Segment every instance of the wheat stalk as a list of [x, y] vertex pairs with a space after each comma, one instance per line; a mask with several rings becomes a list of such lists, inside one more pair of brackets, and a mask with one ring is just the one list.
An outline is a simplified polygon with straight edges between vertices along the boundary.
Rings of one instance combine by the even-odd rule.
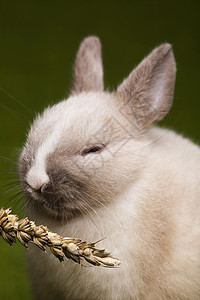
[[49, 247], [54, 256], [62, 262], [66, 256], [66, 258], [71, 259], [75, 262], [80, 264], [82, 258], [94, 266], [115, 267], [120, 265], [120, 260], [111, 256], [111, 254], [104, 251], [104, 249], [96, 249], [95, 246], [97, 242], [91, 243], [86, 242], [88, 241], [82, 241], [79, 239], [68, 237], [63, 237], [59, 235], [48, 230], [47, 226], [41, 225], [37, 226], [34, 221], [32, 221], [27, 217], [23, 219], [19, 220], [18, 216], [11, 214], [11, 209], [6, 209], [0, 208], [0, 234], [7, 243], [12, 246], [17, 239], [24, 247], [28, 248], [28, 243], [30, 242], [34, 244], [44, 251]]

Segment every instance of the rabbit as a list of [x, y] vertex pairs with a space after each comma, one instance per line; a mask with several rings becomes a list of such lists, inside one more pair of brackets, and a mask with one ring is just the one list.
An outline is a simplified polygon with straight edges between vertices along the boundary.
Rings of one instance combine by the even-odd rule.
[[113, 268], [81, 266], [66, 259], [63, 268], [55, 258], [42, 252], [32, 245], [28, 253], [28, 261], [35, 299], [88, 299], [111, 300], [146, 299], [150, 300], [165, 299], [200, 299], [200, 148], [192, 142], [171, 130], [160, 128], [155, 124], [166, 116], [172, 105], [176, 71], [176, 65], [171, 45], [167, 43], [162, 44], [153, 50], [130, 74], [118, 87], [114, 92], [104, 91], [100, 38], [90, 35], [82, 41], [75, 60], [73, 83], [69, 98], [49, 107], [41, 114], [37, 116], [31, 127], [19, 158], [18, 167], [20, 182], [26, 196], [28, 216], [39, 224], [46, 224], [50, 230], [65, 236], [72, 236], [93, 242], [105, 237], [98, 246], [104, 248], [121, 260], [121, 266]]

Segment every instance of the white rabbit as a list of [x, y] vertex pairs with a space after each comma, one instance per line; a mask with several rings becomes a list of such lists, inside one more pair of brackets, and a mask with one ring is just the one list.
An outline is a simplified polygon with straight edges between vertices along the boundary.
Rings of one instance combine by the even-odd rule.
[[154, 300], [161, 299], [200, 299], [200, 148], [188, 140], [171, 131], [152, 126], [167, 114], [172, 104], [176, 68], [172, 50], [170, 44], [163, 44], [157, 48], [139, 64], [113, 93], [103, 92], [103, 75], [100, 43], [98, 37], [88, 37], [81, 43], [75, 63], [73, 87], [69, 98], [45, 110], [43, 114], [37, 117], [32, 126], [20, 157], [18, 167], [21, 184], [26, 194], [28, 205], [27, 212], [30, 218], [63, 236], [72, 236], [93, 242], [101, 238], [108, 237], [97, 246], [104, 247], [121, 260], [121, 267], [114, 269], [99, 267], [83, 267], [70, 261], [65, 262], [66, 271], [53, 256], [45, 254], [33, 246], [28, 253], [29, 265], [36, 299], [101, 299], [107, 300], [150, 299]]

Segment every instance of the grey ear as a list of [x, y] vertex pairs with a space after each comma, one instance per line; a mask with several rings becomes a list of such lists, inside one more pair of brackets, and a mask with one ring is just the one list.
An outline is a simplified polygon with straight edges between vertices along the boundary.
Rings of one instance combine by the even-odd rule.
[[148, 128], [151, 124], [160, 120], [167, 114], [172, 104], [175, 80], [176, 68], [173, 52], [170, 44], [162, 44], [162, 45], [153, 50], [151, 54], [144, 59], [131, 73], [128, 78], [124, 80], [117, 90], [117, 94], [124, 102], [124, 108], [129, 115], [132, 114], [140, 126], [140, 129]]
[[85, 91], [87, 92], [92, 91], [103, 91], [103, 71], [101, 53], [101, 44], [99, 38], [93, 36], [89, 36], [83, 40], [78, 51], [75, 62], [74, 71], [74, 79], [72, 89], [72, 94], [76, 94]]

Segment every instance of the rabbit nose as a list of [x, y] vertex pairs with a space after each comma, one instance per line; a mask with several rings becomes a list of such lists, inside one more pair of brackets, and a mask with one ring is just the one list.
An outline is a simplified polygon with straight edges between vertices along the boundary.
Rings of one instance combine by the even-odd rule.
[[42, 184], [39, 188], [35, 189], [36, 191], [37, 192], [41, 194], [41, 192], [42, 194], [44, 190], [47, 184], [48, 183], [43, 183], [45, 184]]
[[49, 181], [49, 178], [45, 171], [43, 172], [40, 171], [42, 170], [36, 170], [38, 169], [34, 168], [35, 167], [31, 168], [27, 174], [26, 179], [26, 181], [28, 184], [32, 189], [37, 191], [41, 193], [44, 189], [46, 185]]

